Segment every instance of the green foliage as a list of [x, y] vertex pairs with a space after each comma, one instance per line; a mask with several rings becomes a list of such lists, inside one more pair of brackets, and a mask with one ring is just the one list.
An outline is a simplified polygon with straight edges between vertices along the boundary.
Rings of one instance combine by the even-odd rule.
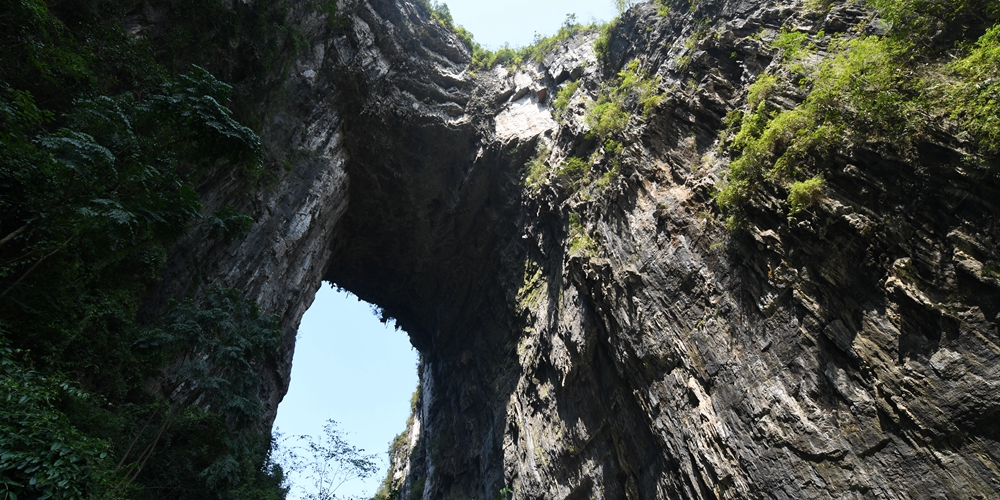
[[591, 166], [590, 162], [582, 158], [574, 157], [568, 157], [559, 164], [556, 170], [556, 175], [561, 179], [569, 184], [571, 192], [575, 192], [586, 183], [589, 182], [589, 177], [591, 170]]
[[[88, 67], [93, 52], [82, 47], [71, 32], [56, 18], [50, 14], [47, 4], [41, 0], [14, 0], [7, 2], [0, 16], [0, 71], [4, 76], [4, 83], [20, 90], [25, 90], [33, 94], [55, 94], [60, 89], [76, 89], [83, 85], [92, 84], [92, 75]], [[60, 104], [67, 99], [62, 96]]]
[[3, 498], [30, 498], [39, 496], [71, 500], [98, 498], [112, 477], [108, 442], [89, 437], [73, 426], [64, 412], [59, 407], [61, 402], [70, 399], [85, 400], [92, 397], [62, 376], [45, 377], [34, 370], [24, 358], [25, 353], [11, 348], [5, 339], [0, 338], [0, 386], [4, 395], [0, 402], [0, 482], [3, 486]]
[[[87, 302], [115, 300], [125, 294], [142, 292], [131, 277], [154, 278], [165, 252], [165, 246], [199, 216], [201, 205], [192, 185], [203, 170], [221, 161], [249, 162], [249, 169], [259, 168], [260, 145], [255, 133], [234, 121], [219, 101], [227, 87], [199, 67], [193, 73], [163, 87], [162, 92], [141, 103], [130, 95], [77, 100], [61, 121], [63, 126], [51, 132], [36, 132], [45, 113], [38, 109], [28, 93], [0, 87], [0, 120], [10, 125], [2, 135], [4, 145], [0, 157], [8, 167], [0, 172], [0, 181], [9, 188], [0, 194], [0, 205], [5, 213], [0, 251], [0, 294], [11, 299], [0, 306], [4, 317], [34, 318], [32, 339], [25, 346], [65, 358], [60, 352], [76, 341], [91, 343], [104, 336], [87, 327], [102, 328]], [[233, 211], [223, 212], [230, 235], [246, 226], [246, 219]], [[132, 303], [114, 313], [116, 322], [128, 322]], [[50, 283], [59, 282], [64, 293], [53, 300]], [[131, 275], [121, 276], [123, 266]]]
[[[542, 185], [548, 178], [551, 171], [560, 184], [566, 188], [570, 194], [576, 193], [589, 184], [591, 180], [592, 164], [589, 160], [577, 157], [568, 157], [557, 164], [554, 169], [549, 166], [547, 162], [549, 151], [544, 145], [539, 145], [535, 156], [527, 165], [527, 171], [524, 183], [535, 193], [539, 192]], [[613, 174], [606, 174], [608, 183], [617, 176], [617, 168]]]
[[213, 229], [215, 234], [221, 234], [227, 242], [231, 241], [238, 237], [248, 233], [252, 226], [253, 218], [244, 214], [239, 213], [235, 208], [230, 205], [225, 205], [214, 211], [209, 221]]
[[[170, 28], [152, 41], [125, 33], [118, 12], [111, 4], [86, 0], [48, 3], [37, 0], [13, 0], [0, 13], [0, 177], [0, 326], [4, 334], [3, 381], [12, 399], [0, 405], [5, 451], [0, 460], [20, 461], [17, 466], [0, 465], [8, 497], [103, 498], [282, 498], [281, 471], [266, 458], [269, 444], [257, 427], [261, 405], [254, 389], [258, 373], [234, 362], [234, 356], [259, 368], [261, 350], [274, 351], [275, 343], [255, 344], [244, 333], [275, 334], [270, 318], [254, 324], [251, 305], [210, 292], [196, 307], [213, 311], [238, 333], [209, 333], [202, 317], [202, 337], [160, 352], [147, 346], [151, 330], [140, 325], [136, 317], [148, 286], [159, 280], [168, 250], [185, 230], [196, 224], [208, 224], [219, 238], [237, 238], [253, 221], [227, 205], [206, 218], [194, 186], [220, 170], [234, 170], [253, 179], [262, 175], [261, 142], [228, 103], [230, 93], [246, 100], [277, 70], [286, 30], [283, 9], [271, 4], [225, 6], [218, 0], [183, 0], [172, 3]], [[182, 391], [164, 396], [148, 390], [150, 381], [170, 379]], [[221, 81], [205, 66], [242, 79], [237, 89]], [[164, 334], [178, 334], [175, 323], [151, 327]], [[203, 379], [182, 379], [197, 373], [193, 360], [200, 355]], [[199, 407], [186, 396], [200, 396]]]
[[470, 65], [471, 69], [483, 69], [491, 67], [497, 60], [497, 55], [487, 50], [475, 41], [472, 33], [463, 27], [455, 24], [449, 8], [446, 3], [440, 3], [435, 0], [418, 0], [418, 2], [426, 8], [432, 19], [439, 22], [455, 34], [471, 53], [472, 57], [472, 61]]
[[472, 61], [470, 65], [471, 69], [487, 69], [497, 62], [499, 56], [495, 53], [491, 52], [475, 42], [472, 33], [463, 27], [455, 24], [449, 8], [446, 3], [440, 3], [435, 0], [417, 0], [428, 12], [433, 19], [439, 22], [458, 36], [458, 37], [470, 52], [472, 56]]
[[277, 318], [262, 317], [256, 302], [243, 300], [238, 290], [211, 287], [198, 302], [190, 299], [172, 303], [156, 328], [146, 329], [136, 341], [136, 346], [150, 358], [155, 357], [157, 366], [168, 366], [164, 379], [175, 404], [186, 406], [196, 403], [208, 406], [224, 417], [228, 426], [233, 429], [247, 428], [258, 421], [264, 409], [259, 399], [257, 370], [277, 348], [281, 340], [281, 333], [276, 327]]
[[616, 17], [615, 19], [599, 27], [599, 35], [594, 44], [594, 51], [599, 61], [607, 61], [609, 53], [612, 34], [620, 19]]
[[790, 207], [789, 216], [794, 215], [818, 201], [821, 195], [823, 186], [825, 182], [821, 174], [804, 181], [793, 182], [789, 188], [788, 202]]
[[165, 139], [173, 143], [186, 142], [186, 148], [179, 157], [191, 163], [210, 164], [221, 157], [234, 163], [243, 165], [252, 176], [261, 165], [262, 152], [260, 139], [252, 130], [233, 119], [231, 111], [223, 105], [233, 87], [218, 80], [206, 70], [194, 65], [192, 71], [165, 85], [165, 92], [152, 100], [150, 109], [157, 114], [158, 124], [168, 135]]
[[596, 136], [601, 137], [606, 137], [618, 134], [624, 131], [628, 124], [631, 115], [623, 109], [624, 103], [611, 93], [602, 93], [597, 101], [590, 104], [587, 108], [587, 112], [585, 117], [587, 125], [590, 126]]
[[985, 264], [980, 271], [980, 275], [983, 277], [991, 277], [993, 278], [1000, 277], [1000, 266], [995, 265], [991, 264]]
[[573, 96], [580, 85], [580, 81], [569, 81], [559, 90], [553, 103], [554, 113], [557, 119], [561, 120], [563, 117]]
[[[731, 226], [739, 225], [754, 193], [772, 183], [787, 186], [792, 214], [810, 204], [821, 191], [822, 177], [807, 174], [818, 170], [836, 148], [864, 146], [886, 149], [906, 158], [918, 155], [917, 144], [929, 136], [928, 126], [945, 115], [957, 121], [965, 132], [977, 141], [981, 154], [992, 157], [1000, 152], [1000, 111], [996, 97], [1000, 89], [996, 83], [1000, 61], [1000, 28], [981, 28], [997, 21], [1000, 5], [976, 0], [906, 0], [898, 2], [872, 0], [880, 15], [892, 23], [892, 28], [886, 36], [863, 36], [848, 40], [836, 39], [830, 42], [825, 56], [816, 64], [806, 63], [814, 48], [805, 34], [782, 31], [771, 44], [782, 51], [782, 60], [791, 71], [804, 77], [799, 83], [807, 90], [807, 97], [794, 109], [778, 110], [767, 99], [783, 85], [777, 75], [763, 75], [750, 87], [745, 110], [728, 121], [739, 128], [728, 145], [735, 156], [726, 178], [717, 189], [716, 202], [726, 212]], [[962, 56], [952, 60], [941, 48], [949, 46]], [[961, 39], [961, 35], [978, 37], [974, 44]], [[943, 39], [941, 34], [960, 35], [957, 39]]]
[[479, 58], [483, 58], [487, 52], [484, 48], [474, 41], [472, 33], [463, 27], [459, 25], [454, 24], [454, 20], [446, 3], [439, 3], [435, 0], [433, 2], [428, 0], [419, 0], [429, 10], [431, 17], [439, 22], [456, 34], [462, 42], [473, 55], [473, 67], [476, 68], [475, 61]]
[[868, 4], [876, 8], [880, 16], [892, 25], [892, 37], [904, 39], [912, 43], [920, 45], [923, 50], [937, 52], [947, 48], [950, 43], [941, 44], [942, 41], [951, 42], [955, 40], [943, 39], [939, 34], [960, 39], [971, 36], [975, 39], [980, 33], [975, 32], [983, 26], [991, 26], [1000, 15], [1000, 4], [992, 0], [867, 0]]
[[469, 45], [473, 55], [471, 65], [472, 69], [489, 69], [498, 64], [510, 67], [516, 67], [528, 62], [539, 62], [560, 44], [579, 33], [598, 29], [594, 24], [586, 25], [578, 23], [574, 14], [568, 14], [565, 21], [556, 34], [547, 37], [543, 37], [537, 34], [532, 44], [526, 47], [514, 48], [506, 44], [502, 47], [495, 51], [490, 51], [473, 42]]
[[594, 183], [595, 188], [602, 191], [611, 186], [620, 176], [620, 167], [618, 161], [616, 160], [612, 162], [611, 168], [601, 175]]
[[779, 33], [771, 43], [772, 47], [781, 51], [782, 62], [790, 66], [790, 69], [795, 73], [806, 73], [807, 71], [805, 64], [809, 57], [816, 52], [815, 44], [809, 42], [807, 34], [803, 32], [791, 31], [783, 27]]
[[524, 184], [535, 192], [540, 191], [542, 185], [545, 181], [550, 169], [547, 162], [550, 151], [548, 147], [540, 141], [536, 149], [536, 155], [527, 163], [527, 170]]
[[[553, 175], [557, 186], [570, 196], [579, 194], [582, 199], [588, 199], [594, 194], [598, 194], [608, 188], [620, 175], [619, 157], [624, 147], [619, 141], [607, 139], [604, 144], [603, 155], [596, 151], [589, 159], [574, 157], [566, 158], [553, 167], [548, 164], [549, 150], [545, 145], [540, 143], [533, 158], [528, 162], [524, 181], [524, 185], [534, 193], [539, 193], [543, 184]], [[607, 162], [607, 169], [597, 179], [593, 179], [594, 166], [603, 160]]]
[[523, 63], [526, 51], [524, 48], [514, 48], [506, 44], [495, 51], [491, 51], [482, 47], [477, 44], [473, 51], [472, 61], [469, 66], [474, 69], [488, 69], [498, 65], [502, 65], [508, 67], [515, 67], [519, 66]]
[[655, 0], [655, 4], [657, 8], [657, 15], [661, 17], [667, 17], [670, 13], [670, 7], [666, 0]]
[[618, 75], [621, 81], [618, 91], [619, 93], [627, 91], [635, 97], [641, 107], [643, 118], [648, 117], [655, 108], [661, 103], [665, 96], [660, 93], [659, 86], [660, 81], [658, 77], [654, 78], [650, 78], [647, 70], [640, 68], [639, 60], [632, 60]]
[[581, 215], [576, 212], [571, 212], [568, 220], [569, 246], [568, 251], [569, 255], [583, 255], [589, 257], [597, 256], [597, 244], [589, 235], [583, 225]]
[[631, 114], [625, 110], [632, 106], [641, 107], [643, 118], [648, 117], [665, 97], [659, 90], [659, 77], [649, 78], [648, 71], [640, 67], [638, 60], [633, 60], [618, 73], [617, 85], [602, 87], [597, 100], [588, 106], [585, 120], [597, 137], [606, 138], [619, 134], [627, 127]]
[[155, 484], [158, 488], [176, 490], [181, 497], [190, 497], [184, 490], [211, 492], [222, 499], [249, 495], [260, 498], [283, 498], [282, 471], [267, 455], [268, 446], [257, 429], [264, 408], [259, 395], [259, 370], [267, 362], [281, 340], [281, 333], [275, 328], [276, 318], [262, 317], [256, 304], [243, 299], [237, 290], [210, 287], [200, 299], [173, 302], [154, 326], [143, 330], [133, 343], [139, 356], [149, 368], [155, 370], [166, 398], [131, 408], [145, 417], [145, 424], [134, 429], [131, 439], [119, 459], [119, 468], [129, 476], [124, 488], [137, 481], [141, 484]]
[[[143, 463], [127, 462], [122, 468], [134, 482], [120, 487], [131, 490], [127, 498], [162, 498], [162, 492], [169, 491], [172, 498], [199, 499], [203, 498], [276, 500], [284, 498], [286, 491], [282, 468], [271, 460], [268, 443], [259, 432], [248, 429], [238, 432], [228, 428], [224, 417], [197, 406], [192, 406], [166, 414], [168, 426], [158, 425], [151, 428], [153, 435], [141, 433], [142, 440], [136, 443], [135, 453], [144, 451], [154, 443], [144, 467], [138, 468]], [[163, 417], [164, 413], [155, 413], [152, 422]], [[159, 435], [159, 441], [145, 440]]]
[[950, 86], [947, 101], [953, 110], [952, 116], [960, 121], [965, 129], [976, 138], [983, 152], [989, 155], [1000, 155], [1000, 24], [986, 32], [976, 43], [966, 56], [946, 66], [958, 79]]
[[426, 486], [426, 478], [422, 478], [415, 481], [412, 488], [410, 496], [411, 500], [419, 500], [423, 498], [423, 493]]
[[[115, 273], [114, 266], [122, 266], [146, 279], [151, 278], [168, 242], [196, 218], [201, 207], [192, 186], [202, 171], [226, 160], [253, 172], [260, 168], [260, 142], [255, 133], [234, 120], [223, 104], [231, 88], [198, 66], [192, 72], [160, 85], [149, 85], [142, 100], [130, 92], [112, 96], [95, 93], [70, 101], [51, 100], [48, 93], [67, 94], [66, 89], [53, 90], [30, 81], [12, 80], [35, 88], [48, 103], [62, 104], [60, 114], [37, 107], [34, 93], [0, 83], [0, 159], [6, 167], [0, 173], [0, 180], [7, 188], [0, 196], [0, 208], [6, 214], [0, 226], [0, 293], [8, 299], [0, 309], [5, 315], [45, 305], [42, 310], [68, 306], [49, 318], [66, 318], [63, 326], [35, 328], [35, 348], [49, 340], [48, 332], [88, 324], [79, 317], [89, 309], [82, 304], [61, 304], [41, 285], [50, 278], [73, 284], [63, 296], [66, 300], [82, 298], [73, 292], [92, 289], [91, 283], [117, 284], [104, 271]], [[8, 54], [26, 45], [46, 48], [48, 57], [32, 51], [22, 55], [40, 75], [88, 75], [100, 67], [93, 52], [101, 46], [78, 47], [60, 21], [49, 14], [43, 5], [23, 0], [18, 6], [29, 6], [26, 22], [40, 30], [26, 35], [26, 42], [0, 46]], [[10, 13], [0, 18], [5, 25], [18, 25]], [[70, 55], [52, 56], [58, 49]], [[21, 78], [24, 71], [11, 72]]]
[[748, 107], [755, 110], [760, 105], [771, 95], [778, 81], [777, 76], [766, 74], [761, 74], [748, 88], [747, 101]]
[[[408, 418], [404, 431], [395, 436], [389, 445], [387, 452], [390, 463], [403, 457], [410, 451], [407, 448], [414, 417], [417, 412], [417, 407], [420, 401], [421, 391], [421, 386], [418, 384], [411, 396], [410, 415]], [[398, 488], [402, 484], [394, 484], [393, 479], [393, 471], [391, 467], [387, 469], [386, 474], [375, 494], [373, 495], [372, 500], [396, 500], [399, 496], [399, 492]]]
[[[327, 24], [331, 28], [335, 30], [346, 28], [349, 21], [343, 16], [339, 16], [338, 5], [338, 0], [311, 0], [315, 3], [314, 7], [320, 12], [326, 15]], [[299, 33], [295, 33], [293, 36], [298, 37]]]
[[[913, 79], [903, 70], [912, 48], [906, 44], [880, 37], [863, 37], [850, 41], [831, 44], [831, 50], [834, 55], [821, 63], [816, 82], [809, 98], [817, 109], [834, 118], [844, 117], [851, 122], [851, 128], [859, 132], [857, 138], [867, 137], [869, 141], [896, 140], [901, 136], [909, 137], [923, 125], [922, 111], [926, 109], [926, 103], [923, 99], [922, 82]], [[903, 149], [909, 148], [910, 144], [904, 144]]]
[[[44, 376], [23, 361], [26, 354], [3, 345], [1, 382], [8, 397], [0, 403], [0, 442], [5, 452], [0, 456], [0, 473], [8, 492], [28, 498], [41, 493], [57, 498], [147, 498], [143, 484], [157, 484], [158, 488], [216, 492], [214, 498], [282, 498], [282, 470], [268, 461], [256, 427], [263, 408], [258, 395], [257, 369], [275, 348], [281, 334], [273, 328], [274, 318], [261, 318], [255, 304], [241, 299], [235, 290], [212, 289], [199, 303], [189, 300], [173, 304], [157, 327], [136, 337], [134, 363], [147, 367], [167, 366], [163, 379], [171, 398], [105, 409], [110, 402], [77, 388], [62, 375]], [[130, 416], [144, 417], [130, 425]]]
[[578, 23], [575, 14], [567, 14], [566, 18], [556, 34], [546, 37], [540, 37], [536, 35], [532, 45], [526, 47], [526, 55], [525, 59], [538, 62], [558, 45], [579, 33], [593, 30], [595, 26]]
[[813, 11], [820, 12], [824, 12], [828, 11], [831, 5], [833, 0], [807, 0], [805, 3], [806, 8]]
[[771, 46], [782, 51], [782, 60], [785, 62], [795, 61], [801, 59], [807, 54], [812, 51], [808, 42], [808, 35], [803, 32], [789, 31], [783, 27], [776, 38], [771, 42]]
[[[717, 204], [730, 214], [729, 222], [734, 223], [739, 219], [742, 207], [765, 182], [784, 182], [806, 170], [815, 167], [817, 160], [842, 143], [845, 133], [859, 144], [906, 136], [908, 128], [920, 123], [914, 100], [919, 94], [901, 75], [894, 63], [901, 54], [901, 48], [879, 37], [862, 37], [853, 40], [831, 44], [829, 56], [811, 70], [811, 91], [803, 102], [794, 109], [779, 111], [767, 100], [780, 86], [775, 75], [762, 75], [748, 90], [748, 111], [742, 115], [739, 129], [730, 145], [739, 155], [730, 165], [727, 178], [720, 186], [716, 195]], [[803, 42], [795, 37], [787, 52]], [[895, 140], [897, 147], [903, 149], [909, 146], [904, 142]]]
[[[171, 22], [156, 41], [155, 53], [171, 75], [186, 72], [193, 65], [204, 67], [219, 78], [234, 85], [239, 98], [234, 108], [241, 122], [259, 120], [259, 100], [267, 90], [284, 76], [290, 63], [305, 44], [301, 33], [287, 23], [289, 9], [284, 2], [228, 2], [224, 0], [176, 0], [171, 3]], [[324, 11], [328, 13], [332, 10], [327, 0], [319, 0]], [[328, 22], [337, 22], [333, 16], [328, 16]]]
[[624, 145], [620, 142], [616, 141], [612, 139], [607, 139], [604, 143], [604, 149], [606, 154], [614, 156], [620, 155], [624, 149]]
[[630, 8], [635, 4], [635, 0], [615, 0], [615, 6], [619, 16], [622, 15]]
[[449, 8], [446, 3], [440, 3], [435, 0], [431, 1], [422, 1], [428, 8], [432, 18], [440, 22], [450, 28], [454, 28], [454, 21]]
[[338, 8], [337, 4], [337, 0], [322, 0], [320, 6], [320, 10], [325, 13], [329, 16], [329, 20], [331, 21], [337, 16]]

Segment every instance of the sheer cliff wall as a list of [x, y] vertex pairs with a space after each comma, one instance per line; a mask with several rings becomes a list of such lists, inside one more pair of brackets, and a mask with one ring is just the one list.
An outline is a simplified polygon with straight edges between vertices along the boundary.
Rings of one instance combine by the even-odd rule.
[[[401, 0], [341, 1], [335, 18], [302, 4], [290, 14], [310, 43], [281, 88], [266, 101], [265, 145], [288, 167], [245, 208], [258, 219], [246, 240], [204, 249], [195, 234], [180, 245], [164, 289], [184, 290], [201, 275], [244, 290], [284, 323], [285, 350], [267, 374], [272, 413], [287, 388], [295, 330], [322, 279], [332, 282], [381, 307], [421, 350], [421, 392], [404, 448], [395, 450], [389, 488], [404, 498], [491, 498], [509, 490], [515, 498], [990, 498], [1000, 493], [998, 414], [1000, 280], [986, 270], [997, 261], [997, 175], [962, 167], [963, 142], [945, 133], [921, 143], [918, 159], [905, 161], [870, 147], [845, 143], [828, 162], [822, 199], [792, 218], [778, 193], [760, 195], [743, 231], [726, 230], [711, 196], [730, 161], [716, 148], [727, 114], [746, 105], [748, 86], [777, 63], [765, 35], [790, 26], [815, 39], [881, 29], [861, 6], [839, 2], [816, 12], [797, 2], [706, 0], [663, 16], [649, 3], [632, 8], [611, 31], [603, 58], [593, 53], [597, 33], [577, 33], [536, 63], [473, 72], [466, 47], [422, 6]], [[584, 109], [633, 59], [658, 80], [660, 99], [645, 117], [634, 101], [619, 151], [591, 135]], [[556, 175], [570, 157], [587, 158], [597, 181], [584, 185], [574, 175]], [[557, 173], [526, 183], [526, 167], [535, 157]], [[571, 80], [581, 86], [555, 118], [554, 97]], [[216, 179], [205, 191], [218, 205], [226, 201], [227, 179]], [[777, 108], [792, 108], [801, 95], [772, 95]]]

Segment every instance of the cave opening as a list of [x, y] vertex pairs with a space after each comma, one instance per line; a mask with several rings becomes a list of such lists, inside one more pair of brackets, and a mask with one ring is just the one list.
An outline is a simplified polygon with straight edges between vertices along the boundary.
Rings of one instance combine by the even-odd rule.
[[[376, 308], [349, 293], [324, 284], [317, 293], [314, 301], [303, 317], [297, 336], [289, 390], [279, 406], [274, 428], [281, 436], [279, 446], [287, 449], [301, 443], [294, 436], [307, 435], [319, 439], [328, 420], [334, 420], [349, 443], [377, 456], [378, 472], [367, 478], [348, 481], [335, 491], [339, 497], [366, 497], [373, 494], [382, 480], [388, 465], [385, 451], [394, 437], [404, 430], [410, 411], [410, 399], [417, 385], [417, 351], [412, 348], [405, 332], [379, 320]], [[288, 499], [303, 498], [303, 489], [313, 487], [307, 473], [293, 471], [288, 475], [292, 489]]]

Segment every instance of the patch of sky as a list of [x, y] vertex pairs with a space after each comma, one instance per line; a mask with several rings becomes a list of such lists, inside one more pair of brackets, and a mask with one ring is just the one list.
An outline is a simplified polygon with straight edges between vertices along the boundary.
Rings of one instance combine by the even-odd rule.
[[[409, 414], [410, 398], [417, 384], [417, 353], [410, 345], [406, 334], [380, 322], [372, 312], [370, 305], [345, 292], [339, 292], [325, 283], [317, 293], [315, 301], [303, 317], [298, 333], [289, 392], [279, 406], [275, 427], [283, 436], [306, 435], [321, 437], [326, 420], [332, 419], [338, 423], [337, 428], [346, 433], [347, 441], [369, 453], [377, 453], [380, 471], [368, 479], [348, 481], [335, 492], [339, 498], [374, 494], [384, 475], [387, 463], [385, 452], [394, 436], [403, 430]], [[294, 484], [289, 499], [303, 498], [301, 487], [312, 488], [307, 479], [293, 474], [289, 479]]]
[[515, 47], [530, 45], [534, 40], [536, 35], [547, 36], [555, 34], [566, 19], [566, 14], [575, 14], [578, 22], [584, 23], [609, 21], [618, 14], [613, 0], [549, 0], [545, 1], [529, 0], [447, 0], [447, 4], [455, 23], [462, 26], [471, 32], [478, 43], [491, 50], [495, 50], [506, 44]]

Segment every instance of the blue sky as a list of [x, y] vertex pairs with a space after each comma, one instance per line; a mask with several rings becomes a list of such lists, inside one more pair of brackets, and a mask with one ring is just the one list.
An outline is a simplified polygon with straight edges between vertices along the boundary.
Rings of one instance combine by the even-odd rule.
[[[311, 307], [304, 316], [299, 330], [289, 392], [279, 407], [275, 426], [284, 435], [321, 435], [323, 424], [329, 419], [337, 420], [339, 429], [347, 432], [349, 441], [370, 453], [378, 453], [383, 465], [380, 473], [369, 480], [348, 482], [337, 491], [338, 497], [375, 493], [385, 471], [385, 453], [392, 438], [404, 429], [409, 410], [410, 397], [417, 384], [416, 367], [417, 353], [411, 348], [406, 333], [380, 323], [372, 313], [369, 305], [324, 284]], [[608, 21], [616, 14], [613, 0], [503, 0], [453, 0], [447, 2], [455, 22], [471, 31], [478, 42], [493, 50], [503, 45], [522, 46], [532, 43], [535, 33], [550, 35], [556, 32], [568, 13], [575, 13], [579, 22]], [[293, 490], [292, 499], [300, 498]]]
[[275, 427], [285, 436], [306, 434], [320, 437], [323, 425], [329, 419], [337, 420], [339, 429], [348, 433], [348, 442], [371, 453], [378, 453], [382, 465], [380, 475], [369, 480], [349, 482], [337, 491], [338, 495], [373, 494], [385, 472], [385, 453], [392, 438], [404, 429], [409, 412], [410, 397], [417, 386], [416, 366], [418, 354], [410, 346], [406, 333], [380, 323], [372, 313], [368, 304], [323, 284], [313, 304], [304, 316], [298, 332], [289, 392], [279, 406]]

